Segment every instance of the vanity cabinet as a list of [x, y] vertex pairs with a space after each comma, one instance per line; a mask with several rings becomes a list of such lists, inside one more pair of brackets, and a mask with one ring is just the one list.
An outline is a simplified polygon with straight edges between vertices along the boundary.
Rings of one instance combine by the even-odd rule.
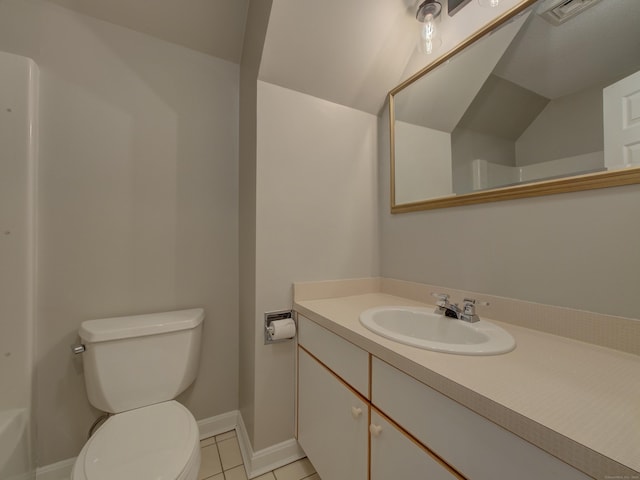
[[492, 480], [504, 478], [516, 478], [520, 480], [558, 479], [567, 480], [585, 480], [589, 477], [549, 454], [429, 387], [299, 314], [297, 439], [321, 477], [330, 480], [411, 480], [419, 479], [440, 480], [470, 479], [475, 480]]

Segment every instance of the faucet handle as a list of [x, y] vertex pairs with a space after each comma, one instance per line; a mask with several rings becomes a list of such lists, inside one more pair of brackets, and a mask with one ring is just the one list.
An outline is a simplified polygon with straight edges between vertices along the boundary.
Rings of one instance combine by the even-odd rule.
[[443, 307], [448, 305], [450, 296], [447, 294], [438, 293], [432, 292], [431, 295], [439, 300], [435, 303], [438, 305]]
[[481, 301], [474, 299], [465, 298], [463, 301], [465, 304], [469, 303], [469, 304], [485, 306], [489, 306], [490, 304], [489, 302]]
[[486, 307], [489, 306], [489, 302], [480, 302], [473, 298], [465, 298], [463, 301], [464, 308], [463, 313], [465, 317], [468, 321], [477, 322], [479, 319], [476, 313], [476, 305], [481, 305]]
[[434, 313], [441, 315], [444, 315], [451, 306], [449, 302], [450, 295], [446, 294], [436, 293], [432, 292], [431, 295], [438, 299], [436, 303], [436, 307]]

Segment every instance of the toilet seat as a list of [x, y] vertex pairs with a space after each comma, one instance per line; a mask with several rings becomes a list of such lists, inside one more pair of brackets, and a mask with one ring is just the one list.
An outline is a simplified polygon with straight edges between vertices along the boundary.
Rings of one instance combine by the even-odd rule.
[[197, 424], [191, 413], [182, 405], [174, 401], [169, 401], [117, 414], [109, 418], [86, 443], [76, 461], [73, 469], [72, 480], [193, 480], [197, 479], [200, 459], [199, 433]]

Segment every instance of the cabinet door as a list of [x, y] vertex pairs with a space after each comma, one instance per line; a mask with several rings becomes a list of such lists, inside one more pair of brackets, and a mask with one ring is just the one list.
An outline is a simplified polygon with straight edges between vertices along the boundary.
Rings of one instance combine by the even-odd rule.
[[421, 479], [428, 480], [456, 480], [463, 478], [456, 475], [432, 456], [429, 452], [372, 409], [371, 418], [371, 480], [417, 480]]
[[299, 347], [298, 416], [298, 441], [321, 477], [331, 480], [367, 480], [368, 443], [368, 405], [364, 401], [323, 366]]
[[426, 446], [451, 465], [465, 477], [475, 480], [516, 479], [521, 480], [587, 480], [587, 476], [556, 458], [468, 409], [375, 357], [372, 363], [372, 404]]

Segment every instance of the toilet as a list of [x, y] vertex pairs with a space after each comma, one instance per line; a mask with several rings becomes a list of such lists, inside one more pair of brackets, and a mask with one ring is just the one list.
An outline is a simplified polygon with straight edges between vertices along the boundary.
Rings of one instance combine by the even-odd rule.
[[174, 399], [195, 380], [199, 359], [204, 312], [201, 308], [179, 311], [84, 321], [79, 331], [82, 344], [85, 381], [89, 401], [96, 408], [112, 414], [89, 439], [82, 449], [74, 464], [71, 480], [197, 480], [200, 464], [199, 430], [193, 415]]

